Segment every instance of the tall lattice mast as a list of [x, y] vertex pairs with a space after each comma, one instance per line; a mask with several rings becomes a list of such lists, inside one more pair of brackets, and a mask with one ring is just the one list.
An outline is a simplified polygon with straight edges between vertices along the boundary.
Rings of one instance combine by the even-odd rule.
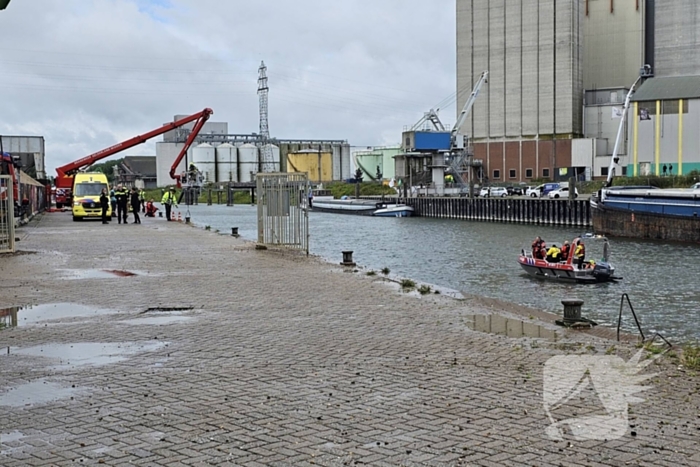
[[267, 69], [263, 61], [260, 66], [259, 71], [258, 87], [260, 123], [260, 136], [262, 140], [263, 147], [261, 149], [262, 171], [267, 173], [275, 171], [275, 164], [273, 158], [273, 153], [271, 145], [269, 141], [270, 137], [268, 119], [268, 97], [269, 93], [268, 80], [266, 75]]

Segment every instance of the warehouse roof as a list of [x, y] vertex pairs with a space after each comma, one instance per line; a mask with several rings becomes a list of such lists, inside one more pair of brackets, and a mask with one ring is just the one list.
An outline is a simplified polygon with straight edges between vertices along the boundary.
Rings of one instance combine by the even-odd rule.
[[645, 81], [639, 88], [632, 97], [631, 101], [645, 101], [666, 100], [681, 99], [700, 98], [700, 76], [684, 76], [680, 77], [661, 77], [651, 78]]

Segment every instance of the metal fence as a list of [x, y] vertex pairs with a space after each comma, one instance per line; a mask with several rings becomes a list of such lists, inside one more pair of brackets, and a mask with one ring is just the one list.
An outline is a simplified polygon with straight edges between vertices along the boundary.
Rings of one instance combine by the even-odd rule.
[[13, 182], [11, 176], [0, 176], [0, 253], [15, 252], [15, 225], [14, 210], [13, 187]]
[[309, 238], [307, 201], [310, 188], [307, 174], [289, 173], [261, 173], [256, 176], [258, 199], [258, 242], [263, 245], [280, 246], [309, 252]]

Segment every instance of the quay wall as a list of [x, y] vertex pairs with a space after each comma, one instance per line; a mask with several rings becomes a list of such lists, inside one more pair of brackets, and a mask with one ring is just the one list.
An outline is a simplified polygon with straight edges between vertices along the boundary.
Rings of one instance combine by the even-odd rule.
[[658, 240], [666, 240], [684, 242], [700, 243], [700, 217], [685, 217], [651, 213], [635, 212], [606, 208], [593, 209], [593, 223], [594, 231], [603, 235]]
[[456, 219], [496, 222], [545, 225], [587, 227], [592, 225], [590, 204], [588, 200], [558, 200], [527, 198], [518, 199], [506, 198], [467, 198], [445, 197], [428, 197], [401, 199], [408, 205], [414, 208], [414, 215], [422, 217]]

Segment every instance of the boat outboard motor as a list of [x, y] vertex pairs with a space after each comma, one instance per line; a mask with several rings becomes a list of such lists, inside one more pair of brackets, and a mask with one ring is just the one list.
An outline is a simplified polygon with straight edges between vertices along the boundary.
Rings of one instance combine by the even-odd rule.
[[612, 276], [613, 272], [612, 267], [607, 263], [602, 262], [595, 264], [594, 269], [592, 275], [599, 281], [605, 281], [609, 280]]

